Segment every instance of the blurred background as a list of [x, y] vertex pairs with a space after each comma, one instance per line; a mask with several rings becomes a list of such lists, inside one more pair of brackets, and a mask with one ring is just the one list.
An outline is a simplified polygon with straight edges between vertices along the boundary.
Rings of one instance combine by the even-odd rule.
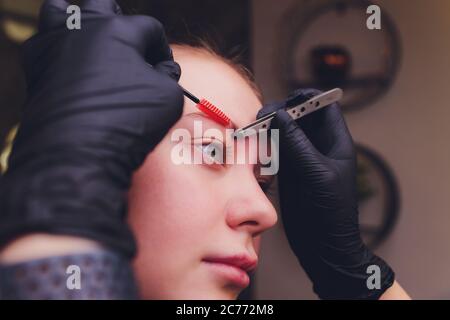
[[[266, 101], [282, 99], [292, 90], [300, 87], [343, 88], [345, 96], [342, 103], [346, 119], [358, 148], [358, 187], [363, 237], [367, 244], [392, 265], [397, 274], [397, 279], [413, 298], [432, 299], [450, 299], [450, 213], [450, 148], [446, 138], [450, 136], [450, 110], [446, 93], [450, 84], [450, 40], [446, 33], [450, 28], [450, 1], [446, 0], [276, 0], [119, 0], [126, 14], [150, 14], [162, 21], [172, 41], [193, 42], [200, 38], [214, 43], [224, 56], [236, 57], [253, 72]], [[37, 17], [42, 0], [0, 0], [0, 148], [7, 148], [11, 139], [11, 131], [18, 122], [26, 95], [26, 90], [20, 64], [20, 45], [36, 31]], [[280, 223], [263, 237], [260, 265], [252, 286], [244, 295], [256, 299], [315, 299], [310, 282], [291, 253]], [[0, 168], [6, 166], [4, 154], [0, 159]], [[380, 29], [367, 28], [375, 25], [379, 17]]]

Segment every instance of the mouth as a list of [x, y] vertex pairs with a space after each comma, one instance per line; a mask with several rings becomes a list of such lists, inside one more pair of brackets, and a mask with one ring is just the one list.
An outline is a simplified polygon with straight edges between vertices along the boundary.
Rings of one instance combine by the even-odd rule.
[[219, 255], [215, 256], [209, 256], [201, 260], [207, 265], [207, 266], [211, 268], [213, 272], [220, 277], [225, 279], [240, 288], [246, 288], [250, 282], [249, 273], [256, 269], [258, 263], [257, 258], [252, 257], [247, 254], [236, 254], [238, 255], [222, 256]]

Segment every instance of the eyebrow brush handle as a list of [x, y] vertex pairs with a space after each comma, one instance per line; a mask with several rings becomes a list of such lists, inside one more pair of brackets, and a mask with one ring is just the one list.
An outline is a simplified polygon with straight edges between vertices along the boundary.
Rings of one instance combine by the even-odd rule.
[[200, 103], [200, 99], [199, 99], [194, 95], [182, 87], [181, 87], [185, 96], [195, 103], [197, 104]]
[[195, 103], [196, 103], [198, 109], [199, 109], [215, 121], [224, 126], [228, 126], [229, 125], [231, 121], [229, 117], [220, 109], [205, 99], [200, 100], [194, 95], [185, 89], [181, 86], [179, 86], [183, 89], [184, 95]]

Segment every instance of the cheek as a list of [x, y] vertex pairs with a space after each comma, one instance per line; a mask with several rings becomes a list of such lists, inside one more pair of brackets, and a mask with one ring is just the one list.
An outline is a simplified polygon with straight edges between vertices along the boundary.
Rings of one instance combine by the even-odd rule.
[[142, 245], [149, 246], [156, 243], [161, 246], [176, 245], [177, 243], [184, 244], [188, 241], [195, 241], [204, 235], [203, 229], [218, 220], [217, 206], [213, 206], [210, 196], [204, 194], [209, 191], [207, 186], [196, 170], [185, 166], [177, 166], [171, 163], [170, 160], [155, 152], [146, 161], [141, 169], [134, 175], [129, 197], [129, 216], [130, 222], [138, 238], [147, 240]]
[[222, 230], [225, 223], [224, 217], [212, 188], [208, 184], [208, 171], [199, 167], [183, 166], [177, 166], [170, 161], [170, 151], [160, 145], [146, 160], [143, 165], [134, 175], [129, 195], [129, 206], [128, 219], [137, 241], [138, 249], [138, 255], [135, 262], [139, 282], [151, 283], [156, 290], [172, 285], [177, 282], [191, 270], [197, 267], [206, 250], [206, 246], [214, 241], [215, 234]]

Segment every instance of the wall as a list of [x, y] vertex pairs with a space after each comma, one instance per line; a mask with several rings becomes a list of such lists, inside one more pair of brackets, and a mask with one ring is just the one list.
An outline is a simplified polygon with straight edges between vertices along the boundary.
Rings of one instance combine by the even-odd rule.
[[[448, 94], [450, 85], [450, 1], [442, 0], [385, 0], [376, 2], [390, 14], [397, 26], [401, 37], [403, 52], [402, 65], [394, 84], [388, 93], [374, 104], [359, 111], [345, 114], [355, 141], [371, 146], [381, 153], [394, 171], [400, 185], [402, 200], [400, 218], [394, 232], [377, 253], [388, 261], [397, 273], [397, 279], [413, 298], [450, 298], [450, 230], [450, 148], [447, 139], [450, 135], [450, 106]], [[300, 298], [315, 298], [311, 291], [311, 285], [289, 249], [280, 224], [263, 238], [260, 269], [256, 281], [256, 298]], [[274, 71], [271, 64], [276, 36], [275, 26], [280, 16], [294, 1], [290, 0], [253, 0], [254, 67], [257, 79], [268, 99], [282, 98], [282, 90], [274, 80]]]

